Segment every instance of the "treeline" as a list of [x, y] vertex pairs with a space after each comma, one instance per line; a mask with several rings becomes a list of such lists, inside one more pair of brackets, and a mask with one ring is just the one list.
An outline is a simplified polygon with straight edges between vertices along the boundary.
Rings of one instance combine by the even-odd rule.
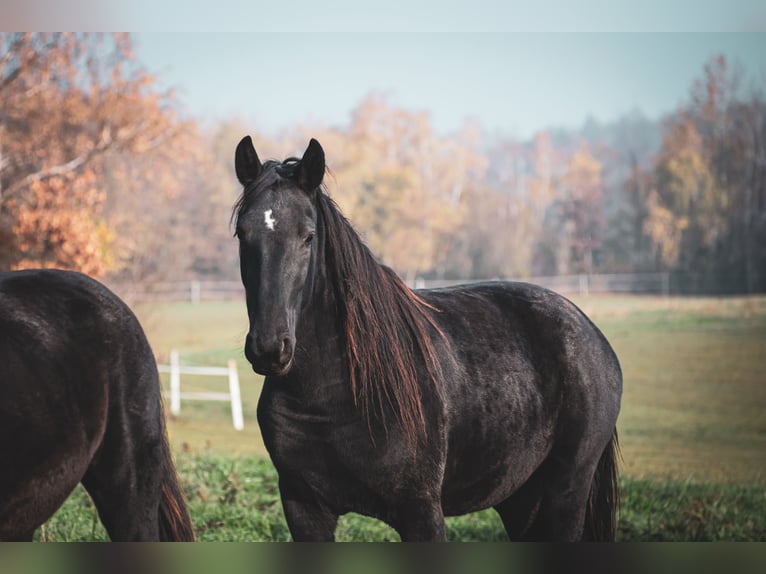
[[46, 265], [73, 268], [113, 280], [143, 282], [172, 278], [237, 278], [237, 248], [228, 222], [239, 189], [233, 173], [233, 151], [241, 136], [250, 133], [262, 158], [300, 155], [311, 136], [323, 143], [331, 169], [326, 187], [378, 256], [407, 279], [520, 277], [578, 273], [671, 271], [680, 282], [694, 280], [712, 292], [766, 291], [766, 102], [762, 92], [743, 85], [738, 71], [720, 56], [707, 63], [682, 106], [658, 123], [634, 112], [609, 125], [588, 120], [580, 130], [542, 131], [529, 141], [488, 135], [483, 126], [468, 121], [457, 134], [436, 134], [427, 113], [403, 109], [373, 93], [358, 104], [346, 126], [301, 126], [274, 137], [237, 118], [206, 130], [178, 114], [179, 103], [172, 93], [161, 93], [131, 53], [129, 36], [77, 34], [2, 34], [0, 43], [0, 269]]
[[233, 245], [222, 246], [228, 237], [227, 218], [234, 190], [230, 166], [222, 167], [214, 156], [216, 141], [203, 135], [196, 124], [178, 114], [179, 103], [172, 92], [158, 91], [156, 81], [134, 58], [129, 34], [4, 33], [0, 35], [0, 269], [31, 267], [59, 267], [79, 270], [96, 277], [143, 283], [192, 274], [234, 273], [236, 254]]

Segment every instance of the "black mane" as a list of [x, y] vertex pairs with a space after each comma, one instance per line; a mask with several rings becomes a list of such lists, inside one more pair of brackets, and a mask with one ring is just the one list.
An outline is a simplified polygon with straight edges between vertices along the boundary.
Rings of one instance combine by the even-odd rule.
[[385, 406], [392, 410], [410, 441], [414, 442], [419, 434], [425, 434], [426, 430], [417, 366], [422, 364], [437, 393], [441, 370], [433, 344], [435, 332], [446, 345], [446, 339], [432, 317], [436, 310], [409, 288], [393, 270], [377, 261], [333, 200], [319, 189], [317, 205], [326, 230], [325, 265], [339, 307], [342, 330], [348, 352], [348, 370], [355, 399], [366, 411], [368, 418], [374, 414], [380, 416], [385, 427]]

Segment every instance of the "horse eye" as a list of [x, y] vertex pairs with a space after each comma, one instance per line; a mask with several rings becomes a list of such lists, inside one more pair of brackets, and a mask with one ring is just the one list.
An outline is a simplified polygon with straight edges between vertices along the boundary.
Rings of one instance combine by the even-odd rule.
[[304, 244], [307, 246], [311, 245], [312, 242], [314, 238], [314, 233], [312, 232], [305, 237]]

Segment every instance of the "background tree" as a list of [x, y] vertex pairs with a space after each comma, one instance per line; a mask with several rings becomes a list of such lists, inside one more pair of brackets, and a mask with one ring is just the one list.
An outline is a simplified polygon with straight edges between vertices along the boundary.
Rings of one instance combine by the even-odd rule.
[[303, 125], [269, 135], [237, 118], [203, 127], [179, 117], [172, 93], [159, 91], [153, 78], [134, 60], [128, 34], [4, 34], [0, 34], [0, 269], [40, 266], [70, 267], [115, 282], [146, 283], [171, 279], [238, 278], [237, 252], [228, 221], [240, 188], [233, 174], [233, 151], [242, 135], [251, 134], [262, 159], [301, 156], [310, 137], [319, 139], [327, 151], [330, 170], [325, 185], [376, 255], [412, 283], [417, 277], [464, 279], [580, 273], [670, 271], [679, 281], [688, 276], [709, 292], [752, 292], [766, 289], [766, 105], [762, 91], [743, 92], [741, 74], [722, 57], [712, 58], [690, 88], [688, 100], [660, 123], [634, 111], [611, 123], [588, 118], [579, 130], [545, 130], [526, 141], [486, 132], [475, 120], [450, 135], [437, 133], [427, 112], [403, 109], [381, 94], [371, 93], [356, 106], [347, 125]]
[[105, 163], [110, 154], [125, 153], [135, 157], [152, 152], [175, 136], [180, 129], [173, 119], [170, 95], [153, 91], [153, 79], [134, 62], [128, 34], [57, 34], [3, 33], [0, 37], [0, 222], [4, 245], [0, 253], [0, 268], [8, 269], [23, 266], [54, 266], [78, 269], [99, 277], [118, 264], [113, 245], [115, 234], [103, 215], [107, 194]]
[[447, 247], [461, 224], [466, 190], [481, 177], [487, 163], [473, 148], [479, 136], [468, 124], [457, 137], [438, 136], [433, 130], [427, 114], [398, 109], [378, 94], [371, 94], [353, 111], [350, 126], [346, 129], [314, 127], [311, 133], [302, 133], [298, 156], [302, 151], [309, 137], [316, 137], [328, 151], [331, 176], [325, 180], [331, 194], [360, 232], [371, 249], [381, 260], [393, 267], [412, 283], [418, 274], [442, 272], [450, 255]]
[[724, 57], [714, 57], [705, 67], [703, 76], [692, 84], [688, 103], [668, 119], [662, 146], [653, 170], [654, 192], [648, 198], [648, 217], [644, 229], [659, 253], [664, 268], [694, 274], [717, 291], [751, 291], [766, 288], [761, 270], [765, 262], [763, 240], [766, 235], [766, 211], [764, 207], [764, 133], [763, 97], [755, 91], [748, 100], [740, 94], [739, 71], [731, 69]]

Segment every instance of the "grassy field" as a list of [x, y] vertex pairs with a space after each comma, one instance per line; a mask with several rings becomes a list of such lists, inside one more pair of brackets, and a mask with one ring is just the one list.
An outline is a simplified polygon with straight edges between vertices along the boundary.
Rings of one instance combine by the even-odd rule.
[[618, 423], [624, 459], [623, 472], [634, 478], [669, 479], [766, 484], [766, 298], [672, 300], [646, 300], [628, 298], [577, 302], [588, 311], [613, 345], [620, 359], [624, 375], [623, 405]]
[[[766, 494], [760, 485], [725, 485], [685, 482], [637, 480], [626, 477], [621, 480], [623, 503], [618, 516], [618, 541], [766, 541]], [[179, 471], [195, 525], [195, 531], [199, 541], [286, 541], [290, 539], [279, 500], [276, 473], [268, 460], [263, 458], [181, 454], [178, 458]], [[35, 539], [45, 541], [70, 541], [109, 540], [97, 518], [92, 503], [82, 488], [78, 488], [58, 513], [38, 531]], [[499, 518], [492, 510], [447, 519], [448, 540], [493, 542], [507, 540]], [[340, 519], [336, 534], [338, 541], [399, 541], [398, 534], [382, 522], [350, 513]]]
[[[621, 469], [624, 504], [620, 514], [620, 540], [766, 540], [766, 347], [766, 298], [690, 299], [609, 296], [574, 299], [606, 334], [619, 356], [624, 372], [623, 406], [618, 424], [623, 458]], [[179, 350], [182, 363], [223, 366], [230, 357], [239, 363], [246, 430], [237, 433], [232, 427], [229, 406], [225, 403], [183, 402], [180, 416], [169, 419], [169, 432], [200, 540], [284, 540], [289, 537], [281, 513], [273, 469], [267, 459], [254, 416], [262, 379], [251, 371], [241, 351], [247, 324], [244, 303], [226, 303], [143, 305], [136, 308], [160, 362], [166, 362], [170, 348]], [[37, 536], [43, 540], [97, 539], [104, 536], [87, 497], [79, 490]], [[456, 540], [504, 540], [499, 519], [491, 511], [453, 519], [449, 523], [449, 538]], [[397, 540], [396, 532], [376, 521], [353, 515], [342, 518], [337, 535], [340, 540]], [[226, 390], [226, 379], [183, 377], [182, 389]]]

